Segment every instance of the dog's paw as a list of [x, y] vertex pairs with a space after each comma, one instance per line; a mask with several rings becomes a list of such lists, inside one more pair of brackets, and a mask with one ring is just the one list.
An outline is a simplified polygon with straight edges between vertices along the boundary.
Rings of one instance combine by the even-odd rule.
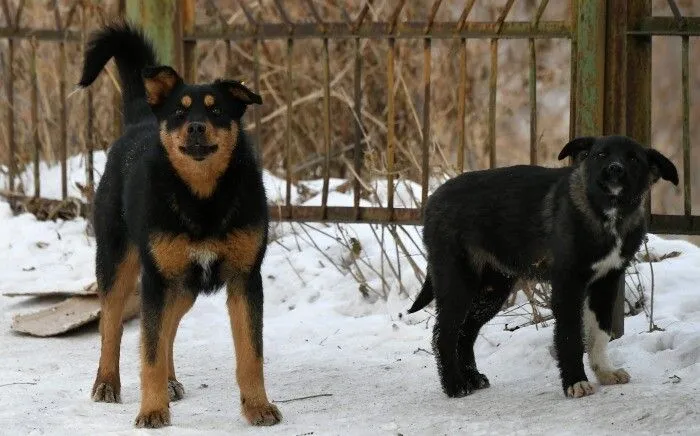
[[185, 391], [183, 386], [180, 382], [175, 379], [168, 379], [168, 392], [170, 401], [177, 401], [184, 398]]
[[170, 415], [169, 410], [167, 407], [164, 409], [139, 413], [135, 421], [135, 426], [139, 428], [159, 428], [170, 425]]
[[121, 401], [119, 388], [110, 383], [104, 382], [96, 383], [92, 390], [91, 396], [93, 401], [97, 402], [116, 403], [120, 403]]
[[620, 368], [612, 371], [597, 371], [596, 376], [601, 385], [627, 384], [630, 380], [630, 375], [624, 369]]
[[282, 416], [278, 408], [274, 404], [266, 403], [268, 404], [252, 405], [243, 404], [242, 407], [243, 414], [249, 423], [256, 426], [269, 426], [274, 425], [280, 422], [282, 418]]
[[488, 379], [484, 374], [480, 373], [475, 369], [466, 369], [464, 376], [467, 384], [470, 386], [471, 390], [475, 390], [482, 389], [490, 387], [490, 383]]
[[587, 381], [583, 380], [567, 387], [566, 390], [567, 397], [579, 398], [585, 396], [592, 395], [595, 391], [593, 385]]

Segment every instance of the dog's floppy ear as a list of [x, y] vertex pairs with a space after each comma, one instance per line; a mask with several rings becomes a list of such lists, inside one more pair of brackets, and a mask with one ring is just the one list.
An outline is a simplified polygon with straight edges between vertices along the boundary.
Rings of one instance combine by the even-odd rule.
[[655, 183], [660, 178], [669, 181], [675, 185], [679, 184], [679, 178], [677, 170], [674, 164], [662, 154], [656, 150], [650, 148], [646, 150], [649, 163], [650, 170], [652, 177], [652, 183]]
[[242, 82], [231, 80], [218, 80], [214, 83], [225, 93], [233, 97], [238, 102], [242, 103], [247, 106], [253, 104], [262, 104], [262, 100], [261, 96], [255, 93], [244, 85]]
[[147, 67], [142, 70], [142, 77], [143, 77], [147, 101], [152, 106], [157, 106], [161, 104], [178, 84], [183, 82], [175, 70], [169, 66], [155, 66], [153, 67]]
[[[596, 137], [579, 137], [572, 140], [564, 146], [560, 153], [559, 152], [558, 160], [561, 160], [567, 157], [571, 156], [575, 160], [579, 160], [576, 158], [584, 158], [597, 139]], [[585, 154], [580, 156], [581, 152], [585, 152]]]

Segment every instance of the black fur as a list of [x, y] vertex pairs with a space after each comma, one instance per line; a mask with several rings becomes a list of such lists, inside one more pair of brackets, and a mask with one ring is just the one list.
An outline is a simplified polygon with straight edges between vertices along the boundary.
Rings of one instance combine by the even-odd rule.
[[[428, 276], [409, 313], [422, 309], [435, 297], [437, 313], [433, 342], [443, 389], [448, 396], [461, 396], [488, 385], [488, 380], [478, 372], [474, 361], [473, 346], [480, 328], [498, 312], [518, 279], [546, 280], [552, 283], [552, 308], [556, 320], [555, 343], [564, 391], [579, 382], [587, 380], [583, 365], [582, 306], [586, 296], [602, 330], [610, 332], [612, 307], [619, 279], [628, 263], [638, 249], [645, 235], [644, 202], [650, 186], [660, 177], [677, 185], [678, 176], [674, 165], [656, 150], [646, 149], [625, 136], [576, 138], [564, 147], [558, 158], [574, 157], [574, 166], [564, 168], [546, 168], [534, 166], [518, 166], [465, 173], [445, 183], [428, 199], [424, 219], [424, 237], [428, 260]], [[595, 264], [615, 249], [617, 243], [621, 260], [600, 266]]]
[[[80, 86], [88, 86], [93, 82], [110, 58], [115, 58], [123, 91], [125, 133], [110, 146], [105, 170], [95, 196], [94, 226], [97, 240], [96, 269], [99, 291], [106, 296], [115, 283], [120, 265], [129, 250], [137, 251], [141, 267], [141, 288], [143, 342], [146, 364], [153, 365], [156, 359], [156, 348], [166, 334], [161, 325], [168, 303], [185, 292], [194, 300], [200, 292], [211, 293], [232, 282], [241, 283], [249, 316], [251, 340], [258, 358], [262, 358], [262, 327], [263, 293], [260, 269], [265, 252], [268, 227], [268, 210], [261, 169], [257, 163], [254, 150], [243, 131], [241, 119], [249, 103], [262, 103], [261, 98], [238, 82], [226, 81], [194, 85], [186, 84], [171, 67], [158, 65], [152, 45], [139, 30], [127, 24], [114, 24], [97, 33], [88, 46]], [[152, 241], [158, 235], [183, 238], [191, 244], [223, 243], [236, 231], [256, 231], [261, 235], [259, 245], [255, 247], [254, 260], [249, 268], [228, 264], [219, 256], [210, 263], [207, 272], [202, 264], [194, 260], [173, 275], [166, 274], [155, 256]], [[221, 159], [222, 146], [233, 150], [227, 158], [211, 192], [198, 194], [191, 182], [181, 176], [173, 159], [180, 159], [180, 165], [193, 169], [193, 179], [208, 177], [203, 169], [199, 174], [195, 166], [210, 159]], [[163, 135], [187, 131], [186, 136], [179, 137], [170, 149], [164, 144]], [[141, 418], [137, 425], [160, 426], [165, 420]], [[213, 130], [225, 135], [214, 139], [225, 141], [227, 137], [231, 143], [215, 143], [209, 138]], [[162, 80], [149, 88], [147, 81]], [[209, 97], [215, 104], [205, 103]], [[184, 256], [188, 253], [167, 253]], [[266, 418], [265, 424], [275, 423]]]

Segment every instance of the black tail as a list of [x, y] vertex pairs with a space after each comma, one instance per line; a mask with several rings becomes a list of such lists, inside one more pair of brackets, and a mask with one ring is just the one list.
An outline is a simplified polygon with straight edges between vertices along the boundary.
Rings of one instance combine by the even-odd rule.
[[118, 22], [107, 26], [92, 36], [85, 56], [82, 75], [78, 86], [86, 87], [93, 83], [109, 60], [114, 57], [119, 73], [122, 90], [124, 124], [129, 125], [139, 121], [150, 112], [146, 99], [143, 79], [141, 74], [144, 67], [158, 65], [157, 57], [151, 43], [140, 30], [125, 22]]
[[429, 272], [425, 280], [421, 291], [416, 298], [412, 306], [408, 309], [407, 313], [413, 313], [424, 308], [432, 301], [434, 297], [432, 284]]

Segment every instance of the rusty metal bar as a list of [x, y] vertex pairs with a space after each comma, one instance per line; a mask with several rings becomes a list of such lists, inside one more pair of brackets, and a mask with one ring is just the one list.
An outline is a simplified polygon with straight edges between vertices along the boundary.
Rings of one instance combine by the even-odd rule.
[[5, 16], [6, 22], [8, 27], [15, 27], [12, 20], [13, 13], [12, 13], [10, 4], [9, 4], [8, 0], [2, 0], [0, 3], [1, 8], [2, 6], [3, 15]]
[[634, 35], [656, 35], [679, 36], [700, 36], [700, 17], [682, 17], [682, 26], [679, 26], [678, 20], [674, 17], [655, 17], [647, 16], [639, 21], [638, 25], [629, 30], [627, 34]]
[[651, 214], [649, 221], [649, 231], [655, 234], [688, 235], [700, 235], [700, 216], [668, 215], [663, 215]]
[[8, 142], [9, 140], [8, 159], [8, 166], [9, 190], [14, 192], [15, 184], [15, 178], [17, 174], [16, 159], [16, 144], [14, 120], [14, 111], [15, 107], [14, 92], [14, 71], [13, 67], [14, 59], [14, 41], [10, 40], [8, 43], [6, 81], [6, 93], [8, 101], [7, 112]]
[[356, 20], [351, 27], [350, 31], [354, 34], [356, 33], [364, 21], [367, 15], [369, 8], [372, 4], [374, 0], [369, 0], [365, 2], [365, 3], [358, 16]]
[[570, 95], [569, 140], [573, 139], [576, 135], [577, 104], [576, 91], [576, 85], [578, 78], [578, 71], [577, 54], [578, 50], [577, 35], [578, 0], [571, 0], [570, 14], [569, 18], [571, 31], [570, 54]]
[[[253, 105], [253, 117], [255, 125], [255, 130], [253, 134], [255, 139], [256, 154], [261, 164], [263, 155], [262, 150], [263, 145], [262, 138], [262, 130], [260, 125], [261, 121], [261, 111], [258, 105]], [[253, 83], [255, 92], [261, 95], [260, 72], [260, 48], [261, 42], [257, 39], [253, 39], [253, 59], [254, 63], [253, 70]]]
[[530, 38], [529, 43], [529, 88], [530, 110], [530, 165], [536, 165], [538, 161], [538, 155], [537, 144], [538, 140], [537, 135], [537, 89], [536, 85], [537, 79], [536, 70], [537, 66], [535, 40]]
[[683, 17], [675, 1], [676, 0], [667, 0], [667, 2], [672, 12], [674, 17], [680, 26], [681, 24], [682, 26]]
[[549, 0], [542, 0], [539, 5], [536, 11], [533, 22], [535, 28], [537, 28], [540, 22], [542, 16], [549, 2]]
[[[59, 115], [60, 120], [59, 156], [61, 167], [61, 188], [62, 198], [66, 199], [68, 195], [67, 182], [67, 113], [66, 90], [66, 50], [65, 41], [59, 41], [59, 94], [61, 103]], [[63, 31], [63, 26], [58, 5], [58, 1], [54, 0], [54, 17], [56, 26], [59, 31]]]
[[617, 2], [612, 1], [607, 2], [606, 17], [605, 44], [604, 94], [603, 125], [603, 133], [607, 135], [614, 134], [626, 134], [626, 107], [623, 103], [628, 94], [626, 90], [626, 66], [627, 58], [622, 54], [626, 52], [626, 39], [625, 30], [627, 26], [627, 2]]
[[[421, 195], [421, 207], [423, 210], [427, 202], [429, 178], [429, 156], [430, 134], [430, 110], [431, 88], [431, 63], [432, 57], [431, 40], [428, 38], [424, 38], [424, 55], [423, 78], [424, 93], [423, 106], [422, 146], [422, 159], [421, 174], [422, 178]], [[432, 6], [425, 29], [426, 34], [430, 31], [437, 13], [443, 0], [435, 0]]]
[[33, 167], [34, 189], [34, 198], [40, 197], [41, 193], [40, 166], [40, 158], [41, 146], [39, 134], [38, 97], [38, 77], [37, 54], [37, 41], [32, 39], [31, 44], [31, 120], [33, 132]]
[[323, 38], [323, 63], [324, 85], [323, 119], [324, 129], [324, 152], [325, 156], [324, 160], [323, 171], [322, 204], [322, 218], [325, 219], [326, 215], [329, 187], [330, 169], [331, 142], [330, 109], [330, 78], [329, 55], [329, 42], [328, 38]]
[[[326, 32], [320, 32], [316, 23], [309, 22], [305, 23], [301, 22], [288, 25], [284, 23], [260, 23], [258, 30], [235, 28], [224, 30], [219, 30], [201, 26], [197, 27], [194, 34], [185, 39], [210, 40], [230, 39], [235, 41], [249, 39], [256, 36], [262, 39], [285, 39], [290, 37], [290, 25], [295, 39], [320, 38], [325, 34], [332, 35], [334, 39], [344, 39], [358, 37], [373, 39], [412, 39], [426, 37], [433, 39], [450, 39], [457, 37], [490, 39], [495, 38], [509, 39], [528, 38], [571, 38], [568, 21], [546, 21], [539, 24], [538, 28], [533, 31], [529, 21], [515, 21], [503, 22], [500, 32], [496, 22], [482, 22], [470, 21], [464, 23], [463, 28], [455, 31], [459, 26], [459, 22], [435, 22], [432, 31], [426, 36], [423, 31], [426, 22], [402, 22], [395, 25], [395, 33], [390, 32], [392, 22], [367, 22], [355, 32], [344, 22], [326, 22]], [[0, 38], [4, 29], [0, 28]], [[19, 33], [16, 37], [23, 35]]]
[[489, 88], [488, 128], [488, 134], [487, 145], [489, 153], [489, 168], [496, 168], [496, 101], [497, 87], [498, 65], [498, 40], [492, 38], [490, 48], [490, 65]]
[[[327, 217], [325, 221], [339, 223], [367, 223], [382, 224], [391, 223], [411, 225], [418, 225], [421, 221], [421, 210], [416, 208], [396, 208], [392, 210], [381, 207], [360, 207], [356, 210], [352, 207], [343, 207], [329, 206], [326, 210]], [[269, 212], [271, 220], [276, 221], [311, 222], [318, 222], [323, 212], [321, 207], [317, 206], [291, 206], [291, 218], [284, 211], [285, 207], [269, 206]]]
[[457, 33], [461, 32], [464, 28], [468, 17], [472, 10], [476, 0], [468, 0], [458, 20], [456, 28]]
[[26, 0], [21, 0], [15, 13], [15, 17], [13, 23], [15, 27], [19, 27], [20, 23], [21, 25], [21, 20], [22, 14], [24, 10], [24, 6], [26, 5]]
[[683, 159], [684, 207], [684, 212], [686, 217], [690, 217], [692, 213], [691, 176], [691, 155], [690, 132], [690, 97], [689, 74], [689, 36], [682, 36], [682, 79], [681, 85], [682, 93], [682, 137]]
[[387, 91], [388, 95], [387, 110], [387, 174], [388, 206], [389, 210], [393, 210], [393, 206], [394, 187], [393, 183], [394, 177], [394, 149], [395, 121], [394, 72], [395, 44], [395, 39], [389, 39], [389, 48], [387, 58]]
[[[88, 201], [88, 205], [92, 210], [94, 189], [94, 125], [94, 96], [91, 86], [86, 89], [86, 115], [87, 115], [85, 136], [86, 152], [87, 156], [86, 163], [86, 191], [84, 194]], [[88, 18], [85, 6], [82, 9], [82, 26], [83, 40], [82, 44], [83, 56], [86, 50], [87, 46], [88, 27], [87, 22]]]
[[[183, 0], [178, 2], [180, 9], [179, 17], [181, 26], [180, 31], [182, 33], [183, 39], [181, 48], [182, 52], [182, 64], [180, 67], [183, 75], [186, 82], [193, 83], [196, 81], [196, 40], [184, 40], [184, 37], [190, 35], [194, 31], [195, 21], [195, 4], [194, 0]], [[227, 52], [227, 65], [228, 65], [231, 51]], [[230, 41], [227, 46], [230, 48]]]
[[362, 144], [363, 131], [362, 124], [361, 106], [362, 102], [362, 64], [361, 43], [360, 38], [356, 38], [355, 43], [354, 80], [354, 103], [353, 108], [355, 120], [355, 140], [353, 156], [354, 173], [354, 195], [353, 206], [356, 212], [356, 218], [359, 217], [359, 207], [362, 187], [360, 181], [362, 170], [363, 155]]
[[293, 39], [289, 38], [287, 41], [287, 66], [286, 70], [287, 80], [287, 87], [286, 104], [287, 108], [286, 119], [285, 167], [286, 173], [286, 200], [285, 202], [287, 217], [292, 218], [291, 198], [292, 176], [292, 116], [293, 82], [292, 66], [293, 64]]
[[502, 28], [506, 18], [512, 8], [513, 4], [514, 4], [515, 0], [508, 0], [501, 13], [496, 22], [498, 31], [497, 33], [499, 33]]
[[241, 0], [238, 0], [238, 3], [250, 25], [254, 27], [257, 32], [258, 24], [258, 23], [251, 12], [250, 11], [246, 6], [245, 1]]
[[466, 95], [467, 73], [466, 63], [467, 61], [467, 44], [466, 39], [461, 38], [460, 43], [460, 54], [459, 61], [460, 69], [459, 76], [458, 99], [458, 116], [459, 130], [457, 156], [457, 166], [460, 173], [464, 172], [464, 166], [465, 160], [464, 156], [466, 141], [466, 122], [465, 118], [466, 114]]

